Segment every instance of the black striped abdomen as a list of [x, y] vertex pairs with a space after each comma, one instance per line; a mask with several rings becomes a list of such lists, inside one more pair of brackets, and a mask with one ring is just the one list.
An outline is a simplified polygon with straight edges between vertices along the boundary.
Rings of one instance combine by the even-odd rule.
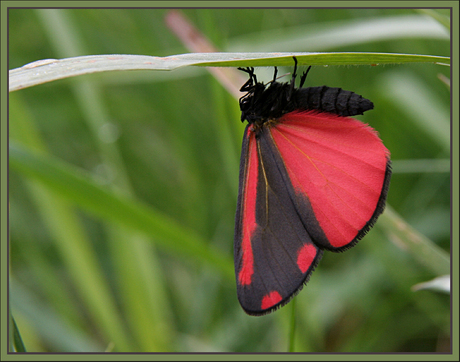
[[292, 98], [292, 103], [295, 104], [297, 109], [303, 109], [307, 110], [312, 109], [328, 112], [343, 116], [352, 116], [361, 114], [368, 110], [373, 109], [373, 103], [369, 100], [353, 92], [344, 90], [340, 88], [335, 88], [324, 86], [312, 87], [296, 89]]

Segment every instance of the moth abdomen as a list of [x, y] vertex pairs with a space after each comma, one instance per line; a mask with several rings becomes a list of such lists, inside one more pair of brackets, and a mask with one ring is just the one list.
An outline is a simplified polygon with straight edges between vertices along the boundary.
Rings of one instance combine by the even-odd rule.
[[298, 108], [308, 110], [314, 109], [331, 113], [343, 116], [352, 116], [362, 114], [366, 111], [374, 108], [373, 103], [369, 100], [353, 92], [333, 87], [322, 86], [318, 87], [310, 87], [297, 89], [294, 95], [295, 102]]

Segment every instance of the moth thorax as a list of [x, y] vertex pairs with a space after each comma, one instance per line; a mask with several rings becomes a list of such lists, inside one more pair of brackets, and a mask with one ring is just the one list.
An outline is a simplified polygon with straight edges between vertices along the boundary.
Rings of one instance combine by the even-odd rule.
[[256, 133], [257, 136], [263, 129], [273, 127], [280, 123], [280, 118], [268, 118], [270, 119], [264, 118], [259, 118], [259, 119], [251, 124], [252, 128], [252, 131]]
[[280, 124], [280, 118], [271, 118], [267, 120], [264, 123], [265, 126], [269, 128], [270, 128], [277, 125], [279, 122]]

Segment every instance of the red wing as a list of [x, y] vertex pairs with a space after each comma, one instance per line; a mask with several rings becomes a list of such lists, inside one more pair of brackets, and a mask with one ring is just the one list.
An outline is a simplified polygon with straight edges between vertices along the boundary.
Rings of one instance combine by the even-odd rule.
[[280, 123], [271, 128], [271, 134], [289, 175], [290, 181], [295, 191], [296, 207], [306, 228], [314, 241], [319, 247], [333, 250], [349, 248], [366, 233], [383, 209], [391, 171], [388, 151], [373, 129], [356, 119], [311, 111], [304, 112], [292, 112], [283, 116]]
[[269, 129], [265, 127], [259, 132], [257, 140], [251, 126], [247, 126], [244, 137], [240, 170], [240, 184], [235, 233], [235, 264], [238, 298], [243, 308], [248, 314], [259, 315], [267, 313], [288, 302], [295, 293], [300, 290], [321, 258], [322, 252], [312, 241], [296, 209], [293, 198], [294, 192], [285, 168], [273, 142]]

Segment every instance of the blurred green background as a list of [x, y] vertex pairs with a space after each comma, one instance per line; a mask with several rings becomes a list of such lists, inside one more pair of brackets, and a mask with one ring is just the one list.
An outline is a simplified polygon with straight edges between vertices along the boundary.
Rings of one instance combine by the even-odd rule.
[[[103, 204], [101, 214], [94, 214], [79, 206], [85, 188], [69, 184], [66, 197], [34, 179], [10, 160], [9, 187], [10, 215], [10, 307], [28, 352], [284, 352], [288, 350], [292, 304], [264, 317], [247, 317], [238, 304], [232, 270], [234, 217], [237, 197], [239, 153], [244, 126], [240, 121], [238, 102], [204, 68], [188, 67], [169, 72], [152, 71], [110, 72], [62, 80], [10, 93], [9, 103], [10, 145], [87, 177], [107, 192], [107, 199], [120, 197], [145, 208], [148, 217], [139, 221], [150, 234], [124, 223], [118, 207]], [[326, 253], [308, 284], [295, 299], [295, 352], [448, 352], [450, 348], [450, 294], [434, 290], [411, 291], [411, 286], [440, 276], [392, 234], [391, 223], [380, 222], [355, 248], [340, 254]], [[442, 248], [447, 256], [450, 249], [450, 110], [449, 67], [432, 64], [406, 64], [402, 65], [314, 67], [308, 75], [307, 86], [327, 85], [351, 90], [374, 101], [375, 109], [358, 118], [375, 128], [392, 154], [394, 169], [387, 204], [434, 247]], [[426, 12], [408, 9], [186, 9], [180, 11], [222, 51], [346, 51], [385, 52], [450, 56], [449, 10]], [[165, 25], [166, 9], [80, 9], [58, 10], [9, 9], [9, 70], [40, 59], [99, 54], [131, 54], [165, 56], [190, 52]], [[258, 68], [258, 79], [271, 80], [273, 68]], [[59, 175], [49, 175], [50, 180], [64, 181]]]

